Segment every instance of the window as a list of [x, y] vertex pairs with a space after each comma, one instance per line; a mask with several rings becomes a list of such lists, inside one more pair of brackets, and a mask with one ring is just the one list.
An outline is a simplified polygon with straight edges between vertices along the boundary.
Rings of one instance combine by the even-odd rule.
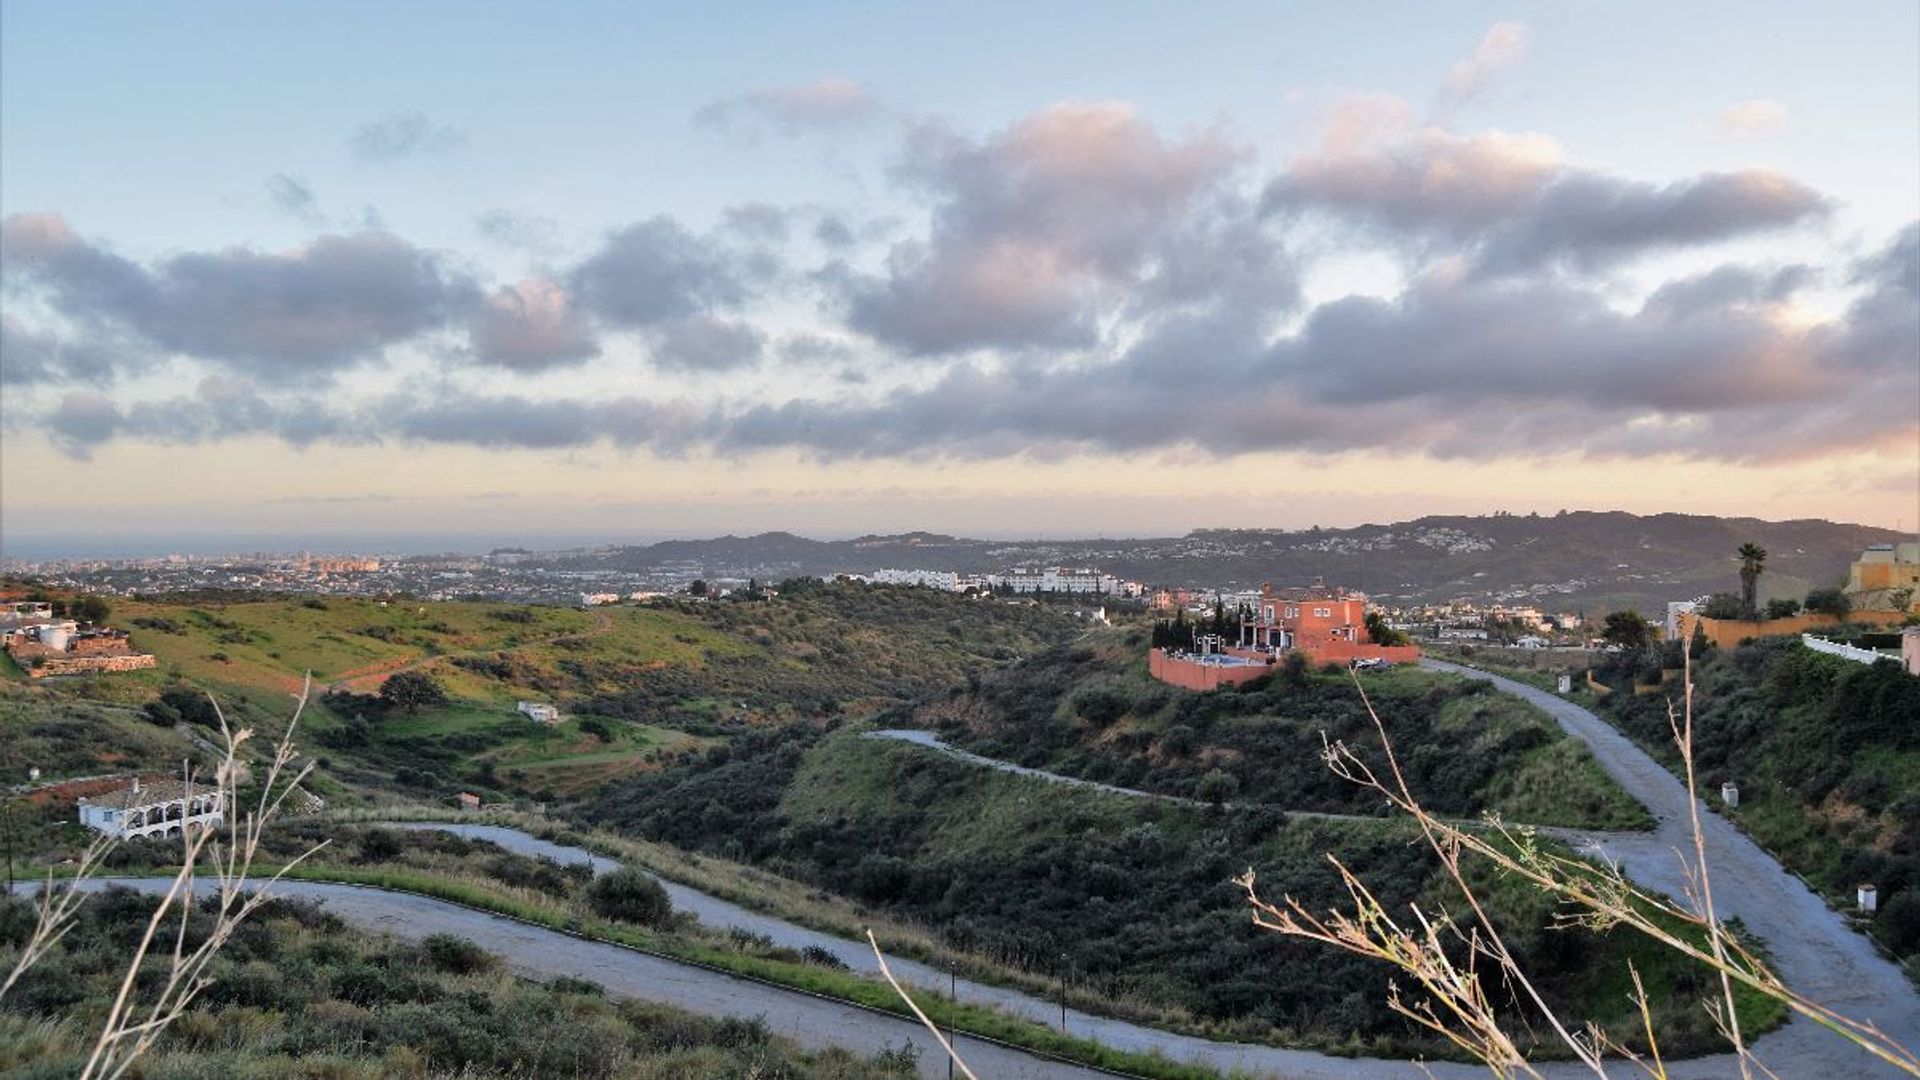
[[1275, 608], [1270, 605], [1265, 608], [1265, 616], [1268, 622], [1274, 621], [1275, 613]]
[[1330, 618], [1332, 614], [1331, 608], [1316, 608], [1312, 610], [1315, 617], [1324, 618]]

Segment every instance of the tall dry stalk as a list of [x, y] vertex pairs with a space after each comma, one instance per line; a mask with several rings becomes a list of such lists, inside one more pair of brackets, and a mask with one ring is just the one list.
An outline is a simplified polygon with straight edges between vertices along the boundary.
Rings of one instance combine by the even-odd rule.
[[[1637, 971], [1632, 972], [1636, 1003], [1648, 1040], [1649, 1054], [1642, 1058], [1589, 1022], [1577, 1034], [1547, 1005], [1502, 939], [1463, 870], [1463, 856], [1471, 855], [1561, 903], [1560, 925], [1600, 929], [1627, 926], [1716, 973], [1721, 987], [1714, 1019], [1733, 1047], [1744, 1077], [1772, 1073], [1756, 1060], [1738, 1024], [1736, 989], [1742, 987], [1773, 999], [1909, 1075], [1920, 1076], [1920, 1058], [1872, 1024], [1851, 1019], [1787, 987], [1771, 970], [1722, 927], [1715, 914], [1692, 748], [1692, 678], [1689, 658], [1681, 706], [1669, 702], [1669, 720], [1684, 767], [1692, 843], [1686, 906], [1634, 886], [1614, 863], [1561, 856], [1541, 849], [1530, 830], [1515, 830], [1490, 817], [1483, 829], [1465, 828], [1429, 814], [1409, 789], [1384, 724], [1361, 686], [1361, 697], [1385, 751], [1385, 779], [1343, 742], [1326, 743], [1323, 757], [1335, 775], [1375, 792], [1414, 820], [1473, 916], [1470, 926], [1412, 907], [1418, 932], [1401, 928], [1336, 855], [1328, 855], [1347, 887], [1355, 909], [1315, 915], [1289, 895], [1277, 905], [1260, 898], [1252, 870], [1237, 880], [1248, 896], [1256, 926], [1379, 960], [1412, 979], [1426, 996], [1410, 1003], [1390, 987], [1390, 1007], [1460, 1047], [1501, 1077], [1540, 1076], [1509, 1036], [1486, 991], [1478, 962], [1485, 958], [1525, 993], [1561, 1043], [1597, 1076], [1607, 1075], [1602, 1052], [1616, 1053], [1657, 1079], [1667, 1077], [1653, 1032], [1650, 1003]], [[1454, 961], [1445, 945], [1465, 946], [1466, 961]]]
[[[244, 920], [269, 900], [268, 889], [293, 867], [326, 844], [324, 840], [262, 879], [256, 876], [254, 867], [264, 829], [312, 771], [311, 762], [294, 770], [296, 755], [293, 736], [311, 692], [309, 675], [287, 725], [268, 762], [255, 805], [242, 817], [240, 810], [241, 749], [254, 736], [251, 728], [232, 729], [216, 700], [214, 707], [225, 745], [212, 782], [224, 811], [225, 842], [218, 825], [184, 824], [180, 865], [145, 925], [82, 1073], [81, 1080], [108, 1080], [122, 1076], [188, 1008], [211, 981], [207, 971], [220, 950]], [[96, 872], [113, 841], [104, 837], [88, 847], [72, 880], [58, 891], [50, 880], [39, 901], [36, 928], [0, 990], [1, 997], [73, 926], [85, 880]], [[188, 946], [188, 930], [196, 879], [204, 871], [218, 883], [211, 898], [212, 925], [197, 945]], [[177, 920], [164, 972], [155, 987], [140, 990], [142, 969], [172, 919]], [[189, 801], [195, 777], [189, 766], [182, 775]]]

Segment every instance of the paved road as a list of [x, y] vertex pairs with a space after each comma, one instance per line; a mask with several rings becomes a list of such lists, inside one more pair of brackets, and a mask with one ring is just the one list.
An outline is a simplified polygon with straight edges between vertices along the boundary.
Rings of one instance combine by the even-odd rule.
[[[1723, 918], [1737, 916], [1770, 950], [1776, 971], [1790, 986], [1857, 1020], [1870, 1020], [1908, 1047], [1920, 1047], [1920, 996], [1906, 977], [1814, 893], [1729, 822], [1702, 803], [1702, 822], [1716, 908]], [[1686, 878], [1681, 854], [1692, 846], [1686, 788], [1676, 777], [1609, 724], [1587, 710], [1536, 687], [1444, 661], [1424, 659], [1424, 668], [1492, 681], [1502, 691], [1523, 698], [1546, 712], [1570, 735], [1587, 744], [1602, 768], [1654, 814], [1659, 823], [1651, 834], [1564, 835], [1619, 862], [1633, 880], [1675, 895], [1684, 895]], [[1805, 1021], [1797, 1020], [1756, 1044], [1760, 1058], [1784, 1077], [1871, 1077], [1894, 1074]]]
[[[811, 1049], [839, 1046], [867, 1055], [911, 1040], [920, 1050], [921, 1074], [930, 1080], [946, 1077], [945, 1060], [936, 1042], [917, 1023], [655, 957], [612, 945], [580, 939], [464, 907], [413, 895], [348, 885], [287, 880], [273, 887], [275, 895], [323, 900], [326, 910], [360, 928], [415, 941], [435, 933], [454, 934], [478, 942], [521, 973], [543, 978], [565, 975], [600, 983], [611, 996], [652, 1000], [707, 1016], [760, 1016], [771, 1030]], [[1053, 1062], [962, 1036], [962, 1053], [982, 1076], [1034, 1080], [1101, 1080], [1107, 1073]], [[152, 893], [166, 888], [168, 879], [99, 879], [86, 883], [91, 890], [117, 883]], [[195, 882], [202, 894], [211, 891], [216, 883], [203, 878]]]

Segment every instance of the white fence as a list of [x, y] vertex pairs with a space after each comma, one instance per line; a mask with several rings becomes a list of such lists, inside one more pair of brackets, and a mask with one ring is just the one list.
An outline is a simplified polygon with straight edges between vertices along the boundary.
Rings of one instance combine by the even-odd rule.
[[1891, 654], [1857, 647], [1821, 638], [1808, 634], [1804, 634], [1800, 636], [1804, 645], [1812, 650], [1863, 664], [1870, 664], [1883, 659], [1889, 659], [1898, 662], [1898, 657]]

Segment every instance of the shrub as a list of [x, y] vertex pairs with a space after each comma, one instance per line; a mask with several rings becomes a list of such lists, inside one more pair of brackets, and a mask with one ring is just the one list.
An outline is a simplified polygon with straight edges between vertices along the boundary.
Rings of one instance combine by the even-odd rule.
[[496, 958], [470, 940], [448, 933], [438, 933], [427, 936], [421, 943], [421, 949], [428, 963], [436, 970], [454, 974], [472, 974], [492, 969], [497, 963]]
[[597, 878], [586, 890], [586, 901], [595, 913], [609, 919], [657, 927], [666, 925], [672, 916], [671, 902], [664, 888], [651, 876], [635, 869], [623, 868]]

